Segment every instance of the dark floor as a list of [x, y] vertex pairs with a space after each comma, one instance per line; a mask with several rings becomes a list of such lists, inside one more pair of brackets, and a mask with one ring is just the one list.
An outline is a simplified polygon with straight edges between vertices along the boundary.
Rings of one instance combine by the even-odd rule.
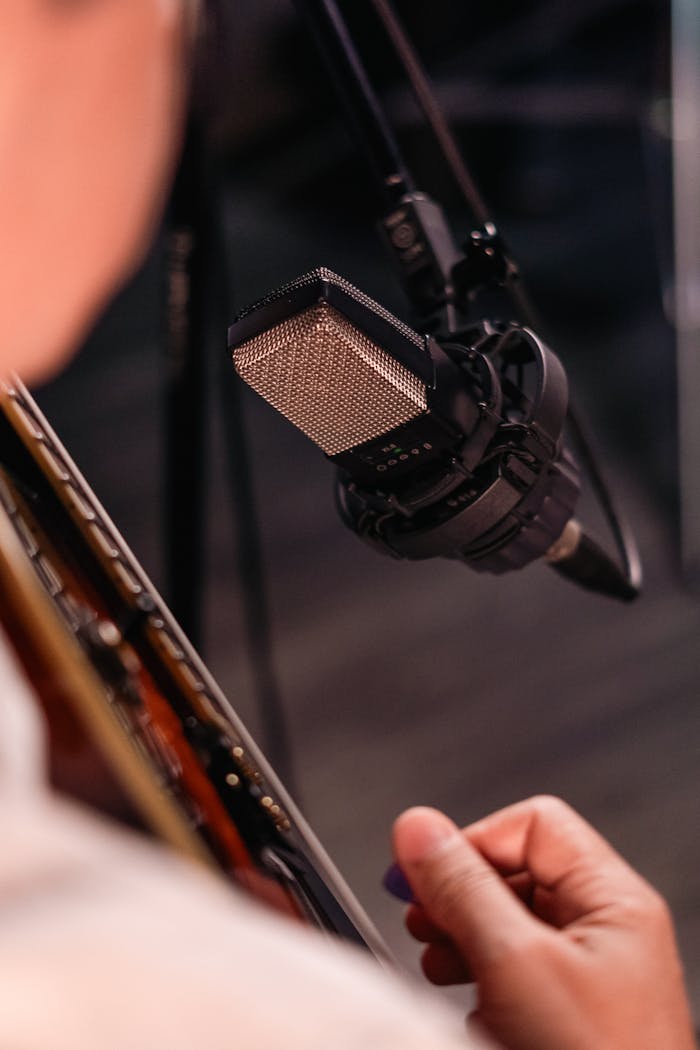
[[[700, 601], [680, 580], [676, 534], [672, 338], [660, 311], [654, 239], [638, 138], [615, 128], [601, 137], [566, 141], [564, 181], [574, 192], [557, 215], [510, 217], [511, 236], [530, 274], [580, 398], [596, 423], [598, 443], [639, 538], [646, 572], [645, 596], [631, 607], [583, 593], [540, 566], [503, 578], [484, 577], [448, 563], [401, 564], [380, 557], [342, 529], [332, 505], [330, 469], [315, 448], [252, 396], [245, 398], [273, 618], [276, 662], [289, 719], [303, 807], [325, 845], [398, 954], [410, 960], [415, 954], [401, 928], [401, 911], [380, 889], [380, 878], [389, 859], [388, 830], [394, 815], [410, 803], [435, 803], [463, 822], [532, 793], [555, 792], [579, 808], [668, 896], [676, 916], [694, 1005], [700, 1016], [700, 823], [698, 819], [700, 724], [698, 708]], [[151, 301], [157, 286], [152, 272], [133, 288], [62, 378], [38, 392], [40, 402], [149, 572], [161, 582], [161, 370]], [[238, 306], [316, 264], [330, 265], [397, 309], [401, 302], [371, 243], [370, 222], [358, 233], [359, 216], [322, 211], [310, 201], [276, 200], [252, 175], [239, 179], [229, 217]], [[232, 517], [224, 476], [218, 403], [213, 400], [205, 651], [213, 670], [254, 733], [260, 730], [243, 649]]]

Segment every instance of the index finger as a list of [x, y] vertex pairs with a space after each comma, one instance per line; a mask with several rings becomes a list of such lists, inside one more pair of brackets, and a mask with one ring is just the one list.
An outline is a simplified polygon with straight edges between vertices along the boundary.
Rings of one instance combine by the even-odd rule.
[[506, 808], [465, 828], [464, 835], [493, 866], [503, 873], [528, 871], [537, 884], [565, 898], [570, 912], [569, 921], [609, 905], [646, 887], [646, 883], [623, 859], [601, 835], [574, 810], [562, 800], [549, 796], [537, 796]]

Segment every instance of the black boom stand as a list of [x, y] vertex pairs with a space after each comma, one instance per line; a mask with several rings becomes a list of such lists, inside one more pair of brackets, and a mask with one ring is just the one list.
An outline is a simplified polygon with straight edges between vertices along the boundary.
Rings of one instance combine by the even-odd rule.
[[166, 310], [165, 321], [166, 422], [164, 508], [164, 531], [165, 571], [168, 598], [175, 615], [195, 647], [201, 647], [203, 548], [206, 489], [204, 478], [206, 431], [206, 352], [211, 330], [208, 322], [210, 301], [208, 274], [214, 270], [208, 257], [208, 194], [204, 193], [206, 174], [199, 129], [192, 125], [188, 133], [166, 220], [165, 243]]
[[[475, 225], [460, 247], [456, 245], [442, 207], [424, 192], [418, 190], [336, 0], [296, 0], [296, 5], [311, 28], [385, 200], [385, 209], [379, 221], [419, 327], [446, 339], [479, 319], [482, 301], [487, 297], [492, 311], [493, 293], [501, 293], [499, 314], [504, 321], [512, 310], [513, 317], [535, 329], [539, 327], [519, 277], [518, 269], [490, 216], [434, 95], [429, 79], [389, 0], [368, 0], [401, 66], [424, 117], [433, 134], [444, 162], [453, 176]], [[611, 532], [622, 568], [620, 596], [628, 600], [638, 595], [643, 574], [635, 539], [621, 514], [604, 477], [579, 414], [570, 404], [567, 413], [570, 434]]]
[[[264, 751], [292, 794], [296, 795], [286, 718], [275, 673], [262, 555], [238, 380], [225, 354], [225, 335], [230, 313], [229, 269], [225, 229], [225, 185], [211, 128], [221, 92], [217, 77], [230, 58], [228, 12], [215, 0], [204, 0], [188, 129], [166, 219], [165, 240], [166, 309], [164, 326], [166, 349], [164, 535], [166, 589], [173, 612], [194, 645], [201, 650], [203, 639], [203, 587], [208, 519], [207, 455], [210, 416], [220, 403], [235, 534], [237, 570], [241, 593], [245, 644], [253, 694], [260, 717]], [[208, 396], [210, 362], [221, 363], [214, 377], [221, 397], [215, 401]]]

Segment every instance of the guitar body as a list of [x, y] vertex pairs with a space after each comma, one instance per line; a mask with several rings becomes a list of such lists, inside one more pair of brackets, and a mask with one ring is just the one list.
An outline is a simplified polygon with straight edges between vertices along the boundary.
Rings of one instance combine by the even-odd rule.
[[281, 910], [368, 948], [380, 959], [389, 960], [388, 951], [274, 773], [182, 632], [25, 388], [17, 381], [0, 385], [0, 617], [6, 633], [47, 715], [51, 747], [51, 774], [57, 787], [131, 824], [148, 828], [179, 850], [219, 871], [221, 875]]

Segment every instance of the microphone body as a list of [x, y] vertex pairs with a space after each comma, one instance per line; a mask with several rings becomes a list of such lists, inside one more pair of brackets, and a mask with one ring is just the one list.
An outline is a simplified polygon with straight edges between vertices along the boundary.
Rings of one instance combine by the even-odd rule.
[[[229, 329], [229, 346], [237, 373], [257, 392], [318, 445], [337, 468], [337, 502], [344, 522], [366, 541], [394, 557], [420, 559], [441, 556], [461, 560], [477, 570], [500, 573], [522, 567], [554, 550], [573, 514], [580, 487], [578, 468], [562, 442], [568, 399], [567, 377], [559, 360], [531, 330], [516, 325], [500, 326], [484, 321], [445, 341], [419, 334], [345, 280], [322, 267], [281, 288], [242, 312]], [[574, 566], [576, 551], [566, 544], [560, 547], [556, 567]]]

